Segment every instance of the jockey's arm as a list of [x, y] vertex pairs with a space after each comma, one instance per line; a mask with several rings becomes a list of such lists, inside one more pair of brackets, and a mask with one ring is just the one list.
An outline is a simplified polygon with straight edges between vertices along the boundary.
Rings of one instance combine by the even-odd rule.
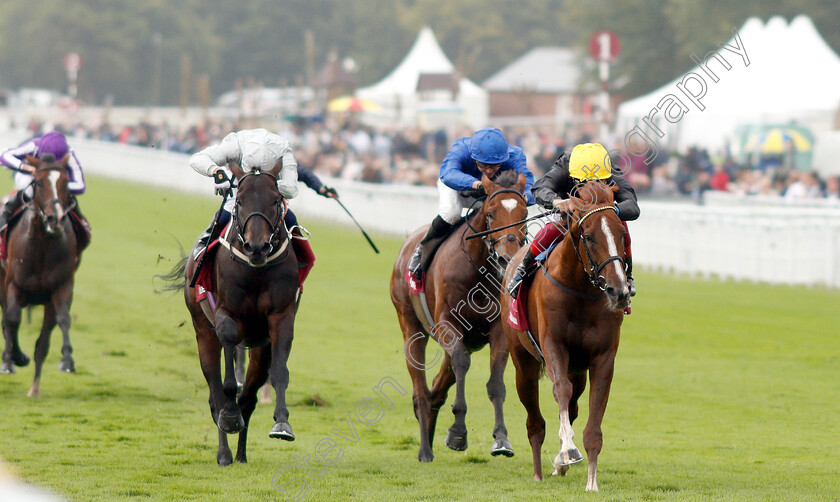
[[477, 178], [462, 171], [462, 167], [465, 163], [470, 162], [474, 163], [470, 156], [469, 150], [457, 141], [441, 163], [440, 174], [440, 178], [443, 183], [450, 188], [457, 191], [472, 190], [476, 182], [481, 181]]
[[69, 152], [67, 167], [69, 177], [68, 190], [74, 195], [79, 195], [84, 193], [86, 189], [86, 185], [83, 172], [80, 164], [72, 148]]
[[217, 145], [212, 145], [192, 155], [189, 162], [191, 167], [197, 172], [205, 176], [211, 177], [216, 170], [221, 166], [225, 166], [230, 162], [238, 162], [241, 156], [241, 150], [237, 139], [234, 133], [230, 133]]
[[15, 170], [21, 170], [25, 164], [24, 160], [27, 154], [34, 155], [37, 151], [37, 147], [34, 141], [30, 140], [17, 147], [8, 149], [0, 154], [0, 162], [6, 167]]
[[518, 148], [514, 155], [512, 155], [509, 161], [517, 172], [524, 175], [526, 179], [526, 184], [523, 192], [527, 201], [527, 205], [532, 205], [536, 202], [532, 191], [532, 187], [534, 184], [534, 174], [527, 168], [526, 155], [520, 150]]
[[637, 202], [637, 198], [634, 190], [624, 176], [614, 175], [613, 180], [619, 189], [615, 194], [614, 200], [618, 209], [619, 217], [622, 221], [629, 221], [636, 220], [640, 215], [640, 209]]
[[285, 149], [282, 158], [282, 168], [278, 178], [278, 189], [285, 199], [292, 199], [298, 195], [298, 189], [297, 184], [298, 178], [297, 163], [294, 157], [290, 146]]
[[[554, 203], [555, 199], [561, 198], [558, 194], [561, 179], [563, 175], [562, 169], [556, 164], [547, 173], [533, 184], [532, 191], [534, 197], [539, 205], [546, 209], [550, 209], [554, 208]], [[568, 177], [567, 171], [564, 176]]]

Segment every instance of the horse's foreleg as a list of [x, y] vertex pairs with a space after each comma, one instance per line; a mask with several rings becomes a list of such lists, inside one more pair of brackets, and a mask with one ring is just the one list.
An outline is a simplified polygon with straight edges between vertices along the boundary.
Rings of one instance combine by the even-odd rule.
[[40, 381], [43, 364], [49, 350], [51, 332], [56, 324], [56, 314], [55, 309], [51, 303], [44, 306], [44, 316], [42, 328], [39, 337], [36, 342], [34, 357], [35, 363], [35, 372], [32, 385], [28, 393], [28, 397], [35, 397], [40, 396]]
[[[201, 368], [210, 390], [209, 397], [209, 406], [213, 422], [218, 425], [219, 413], [223, 406], [224, 398], [221, 380], [221, 369], [220, 365], [221, 345], [213, 329], [201, 313], [199, 322], [194, 322]], [[226, 433], [217, 427], [219, 438], [219, 444], [217, 452], [217, 461], [219, 465], [226, 466], [232, 464], [232, 456], [228, 444]]]
[[456, 396], [452, 408], [455, 419], [453, 424], [448, 431], [445, 442], [448, 447], [456, 451], [462, 451], [466, 450], [468, 445], [465, 418], [467, 407], [465, 396], [465, 379], [467, 371], [469, 370], [471, 358], [460, 337], [453, 345], [450, 355], [452, 368], [455, 374], [456, 384]]
[[504, 382], [504, 373], [508, 357], [508, 349], [507, 340], [503, 334], [501, 324], [497, 323], [493, 328], [490, 334], [491, 366], [489, 379], [486, 386], [488, 396], [494, 408], [495, 418], [495, 423], [493, 432], [494, 442], [491, 448], [491, 455], [495, 456], [502, 455], [509, 457], [514, 456], [513, 448], [507, 437], [508, 432], [505, 425], [503, 407], [506, 396], [506, 390]]
[[56, 294], [54, 294], [52, 303], [55, 309], [56, 322], [61, 330], [62, 334], [62, 358], [59, 364], [59, 370], [66, 372], [74, 372], [76, 371], [72, 353], [73, 349], [71, 344], [69, 335], [71, 322], [70, 309], [72, 303], [73, 289], [73, 282], [69, 280], [69, 283], [62, 286]]
[[[572, 425], [578, 416], [579, 410], [578, 401], [586, 386], [586, 373], [577, 373], [568, 375], [572, 385], [572, 394], [569, 406], [569, 420]], [[559, 473], [561, 476], [565, 476], [570, 467], [570, 464], [560, 466]]]
[[602, 434], [601, 425], [607, 403], [614, 370], [614, 362], [615, 352], [611, 351], [596, 358], [590, 363], [590, 390], [589, 415], [583, 438], [588, 460], [588, 475], [586, 491], [597, 491], [597, 459], [602, 447]]
[[268, 320], [269, 330], [271, 338], [271, 349], [272, 355], [269, 373], [272, 385], [275, 390], [275, 406], [274, 417], [275, 423], [268, 436], [294, 442], [295, 437], [291, 426], [288, 421], [289, 413], [286, 403], [286, 391], [289, 381], [289, 373], [287, 364], [294, 335], [294, 305], [284, 313], [269, 315]]
[[539, 393], [540, 363], [523, 347], [517, 344], [511, 347], [511, 354], [516, 370], [516, 386], [519, 399], [527, 411], [526, 428], [532, 451], [532, 460], [534, 471], [534, 480], [539, 482], [543, 479], [541, 459], [541, 449], [545, 436], [545, 421], [541, 413], [539, 402]]
[[5, 346], [2, 363], [0, 367], [0, 373], [15, 373], [15, 366], [22, 367], [28, 365], [30, 361], [29, 357], [20, 350], [18, 339], [18, 331], [21, 321], [22, 311], [22, 307], [19, 300], [19, 291], [15, 285], [11, 284], [8, 288], [5, 304], [3, 308], [3, 319], [2, 324], [5, 342]]
[[249, 421], [257, 403], [257, 394], [258, 390], [266, 381], [268, 377], [269, 368], [271, 364], [271, 351], [270, 347], [265, 346], [256, 348], [250, 350], [250, 362], [243, 386], [240, 392], [238, 403], [243, 416], [245, 426], [239, 434], [236, 461], [242, 463], [247, 463], [246, 449], [247, 445], [247, 435], [249, 427]]
[[244, 426], [244, 421], [236, 400], [237, 387], [234, 364], [235, 352], [235, 345], [237, 341], [239, 332], [239, 326], [224, 309], [220, 308], [216, 313], [215, 322], [216, 334], [222, 346], [225, 364], [225, 373], [222, 387], [223, 391], [223, 402], [217, 422], [220, 429], [229, 434], [240, 432]]
[[573, 442], [574, 432], [571, 423], [569, 408], [573, 390], [572, 382], [568, 378], [569, 355], [567, 350], [559, 344], [554, 342], [549, 338], [543, 348], [546, 361], [546, 370], [553, 384], [553, 394], [559, 408], [559, 417], [560, 421], [559, 436], [561, 440], [561, 446], [560, 451], [554, 460], [554, 475], [562, 474], [563, 467], [581, 461], [583, 457]]

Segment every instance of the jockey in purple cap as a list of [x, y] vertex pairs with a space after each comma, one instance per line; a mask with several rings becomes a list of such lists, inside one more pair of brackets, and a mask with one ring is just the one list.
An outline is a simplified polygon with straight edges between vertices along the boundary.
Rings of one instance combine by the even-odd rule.
[[68, 144], [65, 135], [54, 131], [27, 140], [18, 146], [4, 151], [0, 155], [0, 163], [8, 169], [15, 171], [14, 180], [17, 192], [5, 205], [0, 213], [0, 230], [4, 229], [7, 225], [11, 216], [16, 213], [25, 202], [31, 199], [33, 192], [32, 183], [34, 179], [33, 174], [36, 168], [26, 163], [26, 156], [30, 155], [39, 158], [50, 153], [56, 160], [68, 155], [67, 168], [69, 180], [68, 189], [75, 203], [72, 211], [78, 218], [88, 235], [80, 236], [80, 247], [84, 249], [89, 241], [89, 225], [86, 219], [82, 214], [75, 196], [84, 193], [86, 188], [83, 172], [75, 154]]

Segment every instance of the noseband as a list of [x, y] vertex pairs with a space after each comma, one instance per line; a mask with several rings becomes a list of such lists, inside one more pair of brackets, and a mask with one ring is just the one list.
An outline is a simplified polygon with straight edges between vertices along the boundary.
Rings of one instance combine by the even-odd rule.
[[[491, 239], [491, 233], [481, 236], [481, 239], [487, 249], [495, 271], [499, 278], [504, 274], [504, 270], [500, 267], [494, 265], [499, 262], [500, 256], [496, 250], [496, 246], [503, 241], [516, 241], [520, 247], [525, 244], [526, 240], [517, 236], [515, 233], [507, 233], [496, 239]], [[485, 207], [489, 207], [490, 202], [498, 195], [508, 193], [514, 194], [521, 198], [527, 205], [527, 201], [522, 193], [512, 189], [503, 189], [495, 192], [485, 199]], [[489, 218], [489, 213], [485, 215], [485, 226], [487, 230], [491, 230]], [[467, 223], [469, 228], [475, 233], [480, 233], [473, 226], [468, 218]], [[481, 199], [474, 201], [470, 208], [470, 213], [474, 207]]]
[[[273, 220], [261, 212], [255, 211], [251, 213], [242, 221], [239, 214], [241, 204], [239, 200], [239, 195], [237, 192], [237, 198], [235, 202], [233, 217], [233, 223], [237, 239], [243, 246], [245, 243], [244, 233], [251, 218], [256, 217], [261, 218], [267, 222], [271, 231], [269, 238], [269, 243], [271, 247], [269, 251], [269, 258], [273, 259], [272, 252], [280, 239], [280, 234], [282, 230], [286, 230], [284, 222], [285, 214], [288, 208], [286, 201], [282, 196], [275, 202], [276, 211]], [[270, 173], [257, 171], [253, 171], [243, 175], [238, 182], [238, 186], [241, 186], [243, 180], [250, 176], [268, 175], [272, 177], [276, 185], [277, 177]]]
[[579, 251], [578, 246], [574, 246], [577, 257], [580, 263], [584, 266], [584, 270], [591, 284], [603, 291], [606, 290], [606, 280], [600, 273], [607, 265], [613, 261], [619, 261], [624, 269], [626, 261], [622, 257], [615, 255], [609, 257], [600, 264], [596, 264], [594, 260], [582, 226], [583, 221], [593, 214], [601, 211], [610, 210], [617, 211], [614, 205], [608, 205], [595, 208], [584, 214], [578, 222], [579, 234], [579, 242], [583, 243], [583, 247], [588, 260], [589, 270], [587, 270]]

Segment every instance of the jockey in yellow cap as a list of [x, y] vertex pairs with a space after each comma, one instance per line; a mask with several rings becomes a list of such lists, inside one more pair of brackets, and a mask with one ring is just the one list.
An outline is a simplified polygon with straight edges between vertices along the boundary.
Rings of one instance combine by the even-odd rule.
[[[599, 143], [578, 144], [571, 152], [563, 152], [548, 173], [533, 184], [532, 191], [537, 203], [548, 209], [556, 209], [559, 215], [572, 212], [574, 207], [570, 197], [580, 182], [592, 180], [613, 183], [620, 189], [614, 195], [616, 210], [626, 229], [626, 221], [638, 219], [640, 212], [635, 191], [620, 172], [613, 174], [612, 162], [605, 148]], [[534, 258], [560, 240], [566, 234], [566, 227], [556, 219], [538, 232], [510, 281], [508, 291], [515, 298], [522, 283], [534, 269]], [[626, 270], [631, 297], [635, 294], [629, 232], [624, 237]]]

